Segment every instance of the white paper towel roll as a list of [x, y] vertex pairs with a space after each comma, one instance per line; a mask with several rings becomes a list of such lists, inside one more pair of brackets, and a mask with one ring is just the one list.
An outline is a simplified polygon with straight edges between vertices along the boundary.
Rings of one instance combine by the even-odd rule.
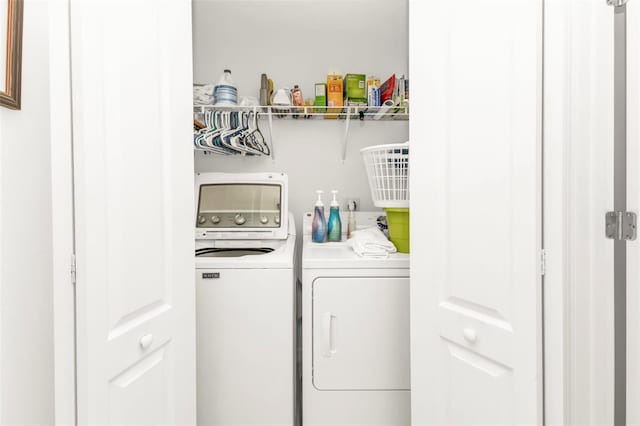
[[395, 106], [394, 102], [393, 101], [389, 99], [389, 100], [385, 101], [378, 111], [373, 117], [374, 120], [379, 120], [385, 115], [389, 112], [389, 110]]

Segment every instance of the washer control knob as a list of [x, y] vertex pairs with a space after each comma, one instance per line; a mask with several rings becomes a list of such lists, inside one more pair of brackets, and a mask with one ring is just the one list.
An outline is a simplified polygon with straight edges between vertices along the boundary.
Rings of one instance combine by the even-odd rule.
[[275, 224], [278, 225], [280, 224], [280, 218], [279, 216], [275, 216], [274, 219]]
[[205, 217], [201, 215], [199, 216], [198, 217], [198, 224], [202, 225], [203, 224], [206, 222], [206, 217]]
[[217, 224], [220, 223], [221, 220], [219, 216], [215, 215], [212, 215], [210, 219], [213, 224]]
[[266, 216], [261, 216], [260, 221], [260, 223], [264, 225], [268, 223], [269, 222], [269, 218]]
[[240, 214], [236, 214], [234, 218], [234, 220], [235, 224], [239, 225], [243, 225], [246, 221], [246, 218]]

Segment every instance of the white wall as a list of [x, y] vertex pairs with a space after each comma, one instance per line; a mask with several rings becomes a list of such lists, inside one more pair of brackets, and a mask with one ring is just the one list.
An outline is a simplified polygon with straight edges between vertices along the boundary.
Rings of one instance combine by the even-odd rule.
[[[193, 0], [194, 82], [199, 83], [216, 83], [224, 68], [230, 68], [240, 96], [258, 97], [261, 73], [265, 73], [274, 80], [276, 88], [299, 85], [305, 98], [313, 97], [313, 83], [325, 81], [328, 70], [337, 69], [343, 73], [373, 74], [384, 80], [393, 73], [406, 75], [408, 71], [408, 0]], [[284, 171], [290, 178], [290, 210], [294, 213], [299, 232], [303, 212], [312, 210], [315, 199], [315, 189], [338, 190], [340, 198], [360, 197], [360, 210], [374, 210], [359, 149], [371, 145], [408, 141], [408, 122], [351, 122], [346, 160], [342, 161], [341, 143], [345, 122], [333, 120], [306, 121], [300, 119], [274, 121], [275, 162], [268, 158], [221, 157], [196, 153], [195, 166], [197, 172], [268, 171]], [[265, 120], [260, 126], [266, 135], [267, 127]], [[329, 194], [324, 197], [327, 207], [330, 199]]]
[[52, 424], [54, 415], [53, 366], [52, 264], [50, 158], [48, 27], [48, 8], [46, 0], [26, 0], [24, 7], [24, 29], [22, 75], [22, 110], [17, 112], [0, 107], [0, 425]]

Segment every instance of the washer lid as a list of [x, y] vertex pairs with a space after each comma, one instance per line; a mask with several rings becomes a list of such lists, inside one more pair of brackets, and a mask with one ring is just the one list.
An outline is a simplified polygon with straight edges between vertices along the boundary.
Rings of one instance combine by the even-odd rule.
[[253, 247], [243, 248], [238, 247], [236, 248], [217, 248], [214, 247], [210, 248], [204, 248], [196, 250], [196, 257], [240, 257], [245, 256], [266, 254], [270, 253], [274, 251], [274, 249], [270, 247], [259, 247], [251, 248]]
[[381, 259], [361, 257], [355, 253], [351, 247], [345, 241], [339, 242], [315, 243], [311, 241], [311, 236], [305, 235], [303, 242], [302, 269], [351, 269], [355, 268], [366, 269], [389, 268], [408, 269], [410, 265], [410, 258], [409, 254], [399, 253], [390, 254], [388, 258]]
[[[302, 269], [333, 269], [342, 268], [346, 269], [359, 268], [366, 269], [387, 268], [409, 268], [409, 254], [395, 253], [384, 259], [360, 257], [347, 245], [347, 241], [348, 212], [341, 212], [342, 226], [343, 233], [341, 242], [312, 243], [311, 239], [312, 223], [312, 213], [303, 214], [303, 246]], [[357, 211], [355, 215], [357, 229], [375, 225], [379, 217], [384, 215], [383, 211], [371, 212], [363, 212]]]
[[[203, 241], [196, 241], [196, 252], [220, 253], [212, 256], [203, 255], [195, 257], [196, 269], [293, 269], [295, 253], [295, 235], [289, 235], [286, 240], [279, 240], [263, 241], [261, 246], [258, 241], [209, 241], [210, 245], [205, 245]], [[214, 247], [213, 243], [223, 243]], [[271, 251], [264, 249], [273, 249]]]

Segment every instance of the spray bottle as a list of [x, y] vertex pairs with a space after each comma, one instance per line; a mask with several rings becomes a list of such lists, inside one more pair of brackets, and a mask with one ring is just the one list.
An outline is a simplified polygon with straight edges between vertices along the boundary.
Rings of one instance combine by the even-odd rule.
[[323, 191], [317, 189], [316, 193], [318, 194], [318, 199], [315, 205], [314, 214], [312, 225], [312, 241], [318, 243], [322, 243], [326, 241], [327, 233], [327, 226], [324, 214], [324, 205], [321, 198]]
[[333, 199], [330, 205], [330, 212], [328, 224], [328, 241], [332, 242], [336, 242], [341, 241], [341, 235], [342, 231], [340, 215], [339, 210], [339, 204], [336, 198], [338, 190], [332, 190]]

